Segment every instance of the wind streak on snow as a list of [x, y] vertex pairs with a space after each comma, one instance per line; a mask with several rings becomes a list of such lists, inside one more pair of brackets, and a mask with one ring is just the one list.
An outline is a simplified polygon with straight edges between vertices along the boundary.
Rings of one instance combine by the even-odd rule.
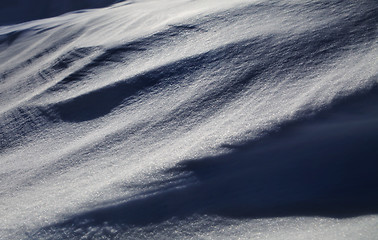
[[[275, 178], [268, 179], [257, 174], [256, 181], [272, 190], [258, 195], [245, 194], [245, 198], [228, 194], [225, 201], [218, 201], [222, 196], [222, 184], [231, 189], [240, 183], [235, 195], [260, 190], [241, 181], [254, 181], [255, 167], [270, 176], [287, 167], [311, 171], [302, 161], [316, 161], [307, 145], [297, 157], [290, 148], [284, 148], [284, 157], [278, 158], [269, 153], [240, 155], [235, 149], [244, 148], [291, 122], [310, 117], [356, 96], [376, 94], [378, 66], [377, 61], [377, 23], [378, 9], [374, 1], [339, 1], [331, 3], [323, 1], [195, 1], [137, 1], [98, 10], [65, 15], [60, 17], [0, 28], [0, 152], [2, 168], [0, 173], [1, 225], [10, 230], [4, 231], [4, 237], [60, 222], [65, 218], [77, 218], [83, 222], [94, 220], [99, 224], [109, 221], [118, 226], [158, 224], [175, 217], [186, 218], [196, 214], [210, 214], [235, 217], [226, 210], [239, 205], [248, 210], [245, 217], [275, 216], [266, 208], [277, 204], [274, 199], [283, 199], [276, 215], [307, 214], [325, 214], [334, 202], [317, 203], [318, 184], [297, 186], [288, 175], [297, 171], [283, 171], [283, 186], [289, 190], [285, 195], [273, 187]], [[166, 178], [162, 172], [180, 176], [181, 171], [191, 174], [172, 185], [159, 186]], [[361, 186], [370, 181], [372, 188], [367, 187], [365, 194], [376, 186], [376, 179], [363, 177], [357, 185]], [[368, 159], [377, 153], [368, 148], [365, 164], [376, 170], [376, 164]], [[283, 162], [274, 167], [254, 158], [273, 159]], [[320, 211], [308, 211], [307, 206], [316, 202]], [[297, 209], [290, 206], [301, 200], [305, 207]], [[292, 197], [298, 191], [304, 191], [305, 199]], [[337, 180], [329, 175], [328, 180], [339, 190]], [[337, 163], [332, 163], [328, 175], [337, 170]], [[282, 149], [275, 139], [267, 145]], [[344, 206], [365, 203], [360, 198]], [[342, 150], [331, 142], [335, 153]], [[352, 171], [352, 167], [345, 167], [345, 174]], [[304, 127], [304, 136], [312, 131]], [[332, 156], [320, 156], [332, 162]], [[192, 203], [188, 204], [187, 194], [191, 195]], [[301, 139], [294, 134], [288, 139]], [[228, 162], [238, 159], [233, 167]], [[53, 226], [67, 228], [64, 223]], [[376, 141], [375, 136], [369, 136], [370, 141]], [[115, 205], [102, 211], [110, 203]], [[354, 174], [363, 174], [365, 168]], [[316, 187], [302, 190], [310, 185]], [[190, 160], [197, 159], [198, 165]], [[314, 140], [318, 147], [322, 144]]]

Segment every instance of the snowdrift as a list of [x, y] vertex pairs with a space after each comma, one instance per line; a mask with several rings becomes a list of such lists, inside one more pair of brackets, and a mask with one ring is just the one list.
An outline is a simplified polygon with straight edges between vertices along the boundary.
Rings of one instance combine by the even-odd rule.
[[378, 63], [378, 7], [374, 0], [355, 1], [235, 1], [142, 0], [123, 2], [104, 8], [66, 14], [58, 17], [0, 27], [0, 197], [0, 239], [224, 239], [370, 239], [377, 236], [378, 170]]

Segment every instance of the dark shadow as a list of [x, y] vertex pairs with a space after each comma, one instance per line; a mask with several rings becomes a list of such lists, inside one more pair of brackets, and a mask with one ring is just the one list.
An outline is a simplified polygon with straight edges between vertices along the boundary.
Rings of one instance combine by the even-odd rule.
[[3, 43], [4, 44], [8, 46], [10, 45], [22, 35], [26, 33], [29, 30], [20, 30], [18, 31], [14, 31], [7, 34], [1, 35], [0, 36], [0, 47]]
[[0, 5], [0, 26], [2, 25], [15, 24], [35, 20], [53, 17], [69, 12], [74, 11], [80, 12], [80, 10], [85, 9], [96, 8], [100, 8], [109, 6], [120, 1], [114, 0], [98, 0], [94, 1], [82, 0], [83, 1], [69, 0], [54, 1], [48, 0], [35, 0], [31, 1], [27, 0], [1, 0]]
[[48, 228], [93, 226], [102, 223], [135, 226], [143, 226], [162, 222], [171, 218], [180, 219], [196, 214], [203, 214], [223, 216], [234, 218], [258, 218], [288, 216], [321, 216], [341, 218], [378, 213], [378, 91], [376, 87], [368, 93], [342, 100], [334, 107], [311, 119], [297, 121], [286, 125], [282, 129], [259, 140], [247, 143], [228, 154], [215, 157], [185, 161], [173, 169], [167, 171], [179, 174], [190, 173], [191, 178], [183, 178], [175, 183], [154, 186], [153, 191], [147, 192], [130, 200], [125, 199], [124, 203], [98, 209], [74, 216], [65, 222]]
[[[226, 58], [231, 59], [244, 57], [251, 55], [252, 50], [266, 44], [260, 39], [252, 39], [246, 42], [232, 44], [207, 52], [171, 63], [159, 67], [124, 80], [84, 94], [60, 103], [54, 105], [54, 109], [60, 116], [63, 121], [76, 122], [91, 120], [105, 115], [109, 113], [114, 109], [122, 104], [126, 104], [134, 98], [137, 98], [144, 93], [152, 92], [155, 89], [163, 89], [167, 86], [178, 85], [185, 81], [194, 81], [188, 76], [198, 71], [217, 69], [221, 63]], [[209, 102], [216, 99], [218, 104], [223, 101], [227, 101], [238, 93], [242, 91], [246, 85], [256, 80], [256, 77], [262, 73], [266, 68], [265, 66], [253, 66], [249, 65], [249, 70], [245, 70], [242, 76], [233, 77], [229, 82], [220, 89], [218, 88], [214, 91], [209, 91], [208, 95], [201, 102]], [[106, 51], [106, 59], [102, 54], [101, 61], [106, 61], [116, 53], [124, 52], [142, 51], [130, 45]], [[77, 72], [62, 81], [63, 85], [78, 81], [85, 77], [86, 72]], [[269, 62], [275, 60], [269, 58]], [[112, 55], [107, 56], [111, 51]], [[271, 64], [266, 63], [267, 67]]]

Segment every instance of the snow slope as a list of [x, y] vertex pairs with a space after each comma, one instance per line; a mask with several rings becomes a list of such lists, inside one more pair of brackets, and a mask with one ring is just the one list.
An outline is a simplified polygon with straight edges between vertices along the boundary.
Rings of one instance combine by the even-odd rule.
[[377, 239], [378, 209], [378, 59], [378, 6], [374, 0], [355, 1], [209, 0], [138, 0], [122, 2], [109, 7], [67, 14], [53, 18], [0, 27], [0, 217], [0, 239], [7, 239], [323, 239]]

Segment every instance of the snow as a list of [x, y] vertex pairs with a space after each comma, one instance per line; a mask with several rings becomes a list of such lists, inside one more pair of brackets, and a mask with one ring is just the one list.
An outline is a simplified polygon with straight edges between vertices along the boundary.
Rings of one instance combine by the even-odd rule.
[[377, 236], [378, 169], [376, 145], [378, 141], [377, 82], [378, 64], [377, 19], [378, 9], [374, 0], [358, 2], [292, 1], [139, 0], [122, 2], [108, 7], [69, 13], [56, 17], [0, 27], [0, 162], [0, 239], [199, 239], [372, 239]]

